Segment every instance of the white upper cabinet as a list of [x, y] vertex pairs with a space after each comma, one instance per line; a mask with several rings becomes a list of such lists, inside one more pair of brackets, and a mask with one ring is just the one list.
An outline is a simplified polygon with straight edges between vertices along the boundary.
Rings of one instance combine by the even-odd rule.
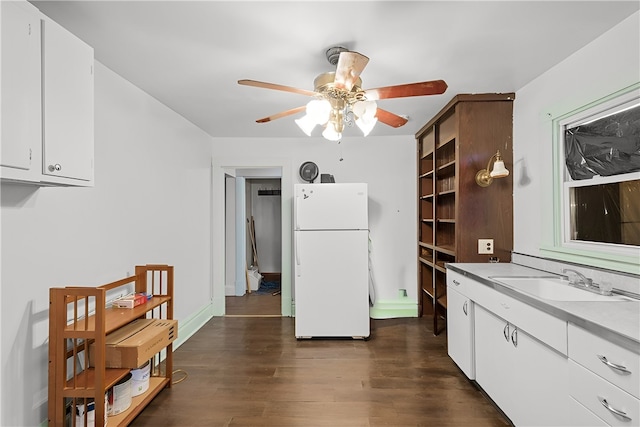
[[34, 156], [41, 143], [41, 92], [40, 21], [37, 10], [26, 2], [16, 2], [2, 1], [0, 5], [2, 9], [2, 19], [1, 23], [2, 37], [1, 51], [2, 57], [1, 90], [2, 115], [0, 164], [2, 168], [2, 177], [24, 180], [37, 179], [38, 165]]
[[66, 178], [91, 182], [93, 178], [93, 133], [94, 129], [93, 106], [94, 101], [93, 92], [93, 49], [53, 21], [45, 20], [42, 24], [43, 94], [43, 172], [45, 181], [66, 183], [58, 178]]
[[0, 175], [3, 181], [18, 181], [43, 185], [92, 186], [94, 177], [94, 130], [93, 49], [68, 31], [42, 14], [27, 1], [1, 1], [2, 15], [2, 98]]

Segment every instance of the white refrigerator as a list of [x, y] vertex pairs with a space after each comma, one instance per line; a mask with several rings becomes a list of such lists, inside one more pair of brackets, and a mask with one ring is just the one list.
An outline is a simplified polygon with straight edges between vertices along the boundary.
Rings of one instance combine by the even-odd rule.
[[368, 219], [367, 184], [356, 183], [352, 184], [323, 183], [319, 184], [296, 184], [294, 190], [294, 264], [295, 338], [334, 337], [368, 338], [370, 334], [368, 271]]

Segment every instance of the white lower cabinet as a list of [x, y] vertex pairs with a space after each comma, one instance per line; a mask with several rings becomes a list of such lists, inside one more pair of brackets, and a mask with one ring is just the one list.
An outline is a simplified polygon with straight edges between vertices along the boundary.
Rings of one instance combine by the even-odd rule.
[[469, 379], [475, 380], [474, 340], [474, 303], [468, 298], [457, 290], [454, 286], [447, 286], [447, 334], [448, 354]]
[[475, 310], [475, 353], [476, 381], [506, 414], [516, 426], [560, 426], [569, 424], [570, 415], [567, 409], [567, 358], [507, 321], [497, 316], [477, 304]]
[[586, 409], [610, 426], [640, 426], [640, 347], [635, 352], [609, 341], [604, 338], [575, 325], [570, 323], [568, 336], [570, 395]]

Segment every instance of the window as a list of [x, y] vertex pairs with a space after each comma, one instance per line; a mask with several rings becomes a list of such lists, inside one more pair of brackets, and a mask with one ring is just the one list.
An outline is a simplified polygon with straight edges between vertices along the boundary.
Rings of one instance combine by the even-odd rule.
[[637, 273], [640, 266], [640, 96], [637, 85], [626, 92], [558, 118], [554, 122], [554, 166], [556, 170], [554, 185], [557, 192], [554, 199], [555, 207], [554, 252], [565, 254], [564, 259], [571, 255], [590, 258], [587, 263], [629, 272]]

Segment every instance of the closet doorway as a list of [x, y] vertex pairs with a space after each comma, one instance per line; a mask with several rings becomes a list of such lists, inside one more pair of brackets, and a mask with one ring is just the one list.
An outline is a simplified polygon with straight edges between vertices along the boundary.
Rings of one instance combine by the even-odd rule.
[[226, 221], [225, 248], [227, 262], [225, 268], [225, 315], [240, 317], [281, 317], [282, 220], [281, 179], [281, 172], [272, 168], [256, 169], [235, 169], [235, 177], [227, 174], [225, 178]]

